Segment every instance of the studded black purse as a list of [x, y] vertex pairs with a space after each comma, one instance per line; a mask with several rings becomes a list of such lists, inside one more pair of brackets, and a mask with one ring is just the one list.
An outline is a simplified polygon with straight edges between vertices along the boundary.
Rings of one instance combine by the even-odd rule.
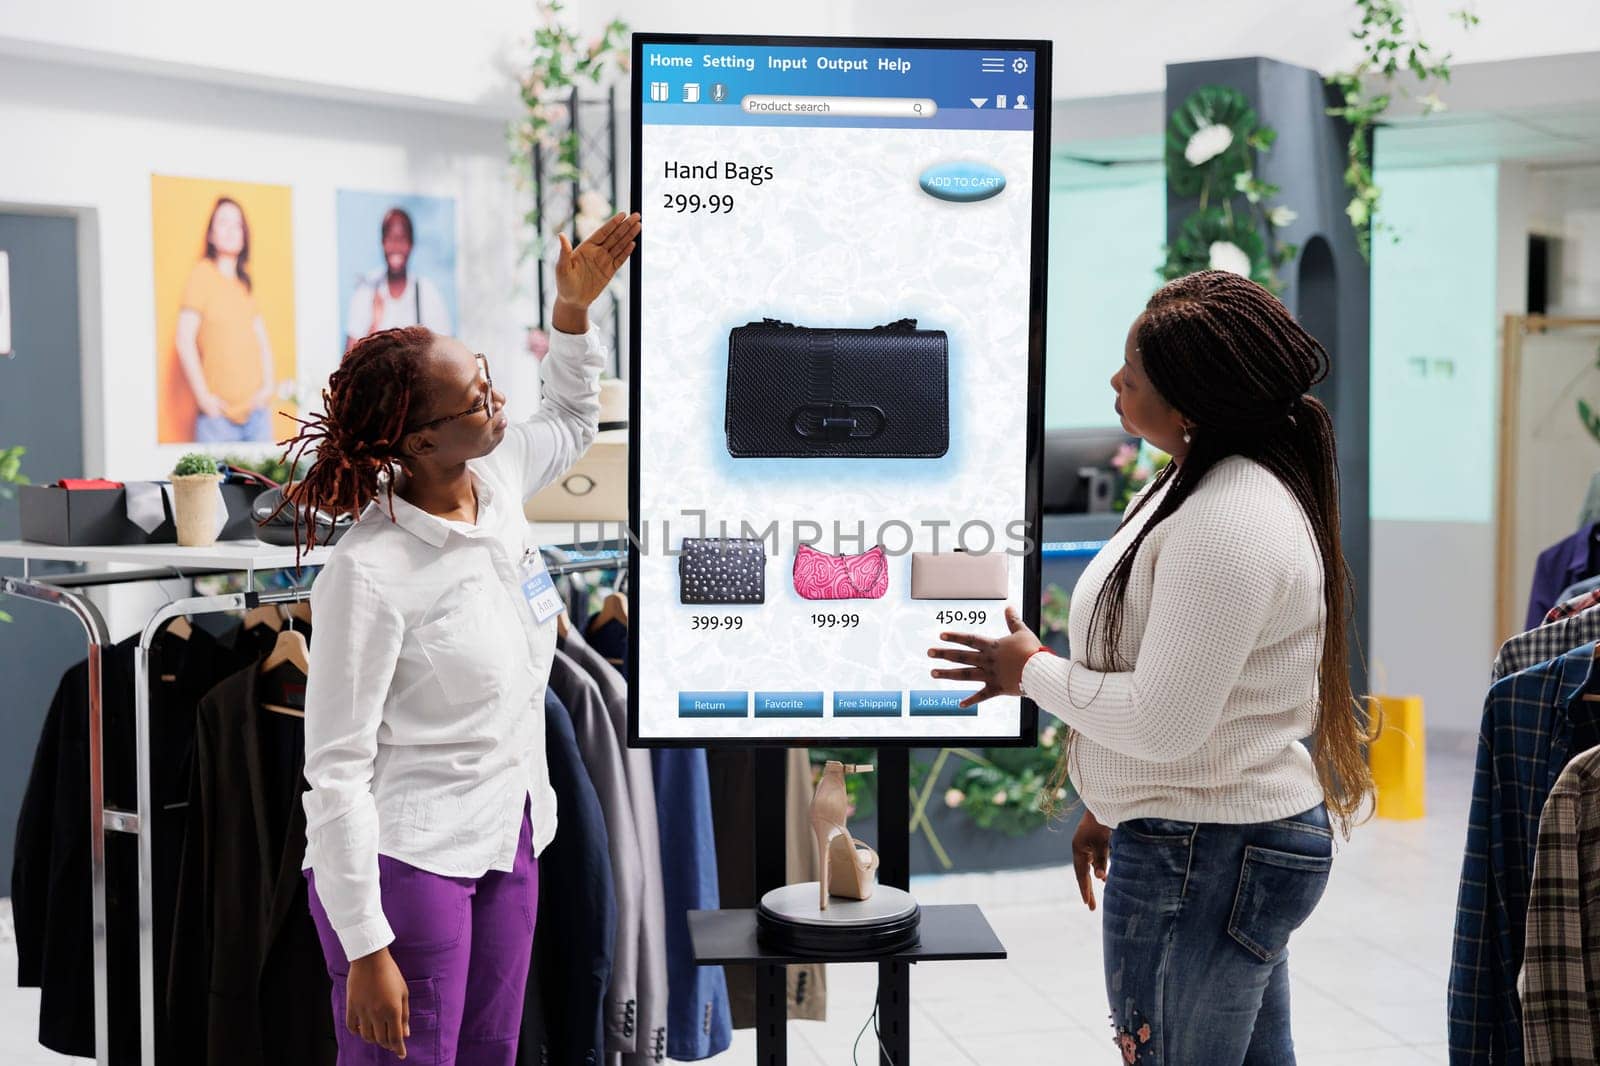
[[938, 458], [948, 451], [948, 340], [945, 331], [918, 329], [914, 319], [905, 319], [868, 329], [803, 327], [770, 318], [735, 328], [730, 332], [725, 422], [728, 452], [735, 458], [789, 457], [902, 458]]
[[755, 538], [685, 538], [681, 544], [679, 559], [680, 602], [686, 604], [759, 604], [765, 601], [764, 577], [766, 556], [763, 541]]

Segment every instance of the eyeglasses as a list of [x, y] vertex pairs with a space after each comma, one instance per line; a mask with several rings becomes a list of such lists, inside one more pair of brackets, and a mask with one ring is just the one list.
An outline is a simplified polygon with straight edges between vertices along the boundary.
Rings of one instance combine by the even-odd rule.
[[474, 415], [483, 410], [487, 418], [491, 413], [493, 390], [492, 378], [486, 356], [479, 354], [475, 356], [482, 380], [483, 394], [479, 401], [470, 408], [462, 412], [430, 420], [411, 428], [408, 432], [417, 432]]

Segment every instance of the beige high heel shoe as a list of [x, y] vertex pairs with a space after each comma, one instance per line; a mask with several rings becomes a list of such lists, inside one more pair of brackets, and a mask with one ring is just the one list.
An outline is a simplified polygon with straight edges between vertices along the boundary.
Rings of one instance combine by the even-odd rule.
[[873, 772], [872, 765], [846, 765], [836, 761], [828, 761], [814, 793], [810, 815], [822, 865], [819, 887], [819, 909], [827, 910], [830, 894], [849, 899], [866, 900], [872, 895], [879, 858], [871, 848], [850, 836], [846, 827], [848, 800], [843, 774]]

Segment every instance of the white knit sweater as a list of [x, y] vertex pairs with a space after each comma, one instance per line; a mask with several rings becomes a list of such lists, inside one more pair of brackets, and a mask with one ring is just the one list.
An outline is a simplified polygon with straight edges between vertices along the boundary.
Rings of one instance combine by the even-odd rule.
[[1100, 641], [1088, 633], [1096, 599], [1123, 551], [1157, 507], [1164, 485], [1090, 563], [1072, 595], [1069, 634], [1074, 662], [1046, 654], [1033, 656], [1024, 667], [1022, 687], [1041, 707], [1078, 731], [1070, 766], [1072, 782], [1096, 818], [1108, 826], [1143, 817], [1236, 824], [1269, 821], [1309, 810], [1323, 800], [1323, 791], [1303, 740], [1317, 723], [1317, 674], [1323, 642], [1323, 580], [1317, 547], [1300, 505], [1276, 477], [1254, 461], [1232, 456], [1208, 471], [1189, 498], [1147, 536], [1136, 558], [1125, 599], [1119, 652], [1132, 671], [1103, 673]]

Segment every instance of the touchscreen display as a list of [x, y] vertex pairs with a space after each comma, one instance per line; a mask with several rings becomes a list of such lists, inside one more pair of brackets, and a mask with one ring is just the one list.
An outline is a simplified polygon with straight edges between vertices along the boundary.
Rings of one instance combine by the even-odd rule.
[[1034, 709], [1015, 696], [959, 706], [979, 685], [933, 679], [927, 650], [944, 630], [1003, 635], [1008, 603], [1038, 624], [1037, 483], [1042, 414], [1044, 201], [1049, 130], [1047, 43], [759, 39], [634, 35], [633, 202], [645, 225], [634, 261], [631, 378], [633, 435], [630, 690], [635, 741], [718, 743], [1032, 741]]

